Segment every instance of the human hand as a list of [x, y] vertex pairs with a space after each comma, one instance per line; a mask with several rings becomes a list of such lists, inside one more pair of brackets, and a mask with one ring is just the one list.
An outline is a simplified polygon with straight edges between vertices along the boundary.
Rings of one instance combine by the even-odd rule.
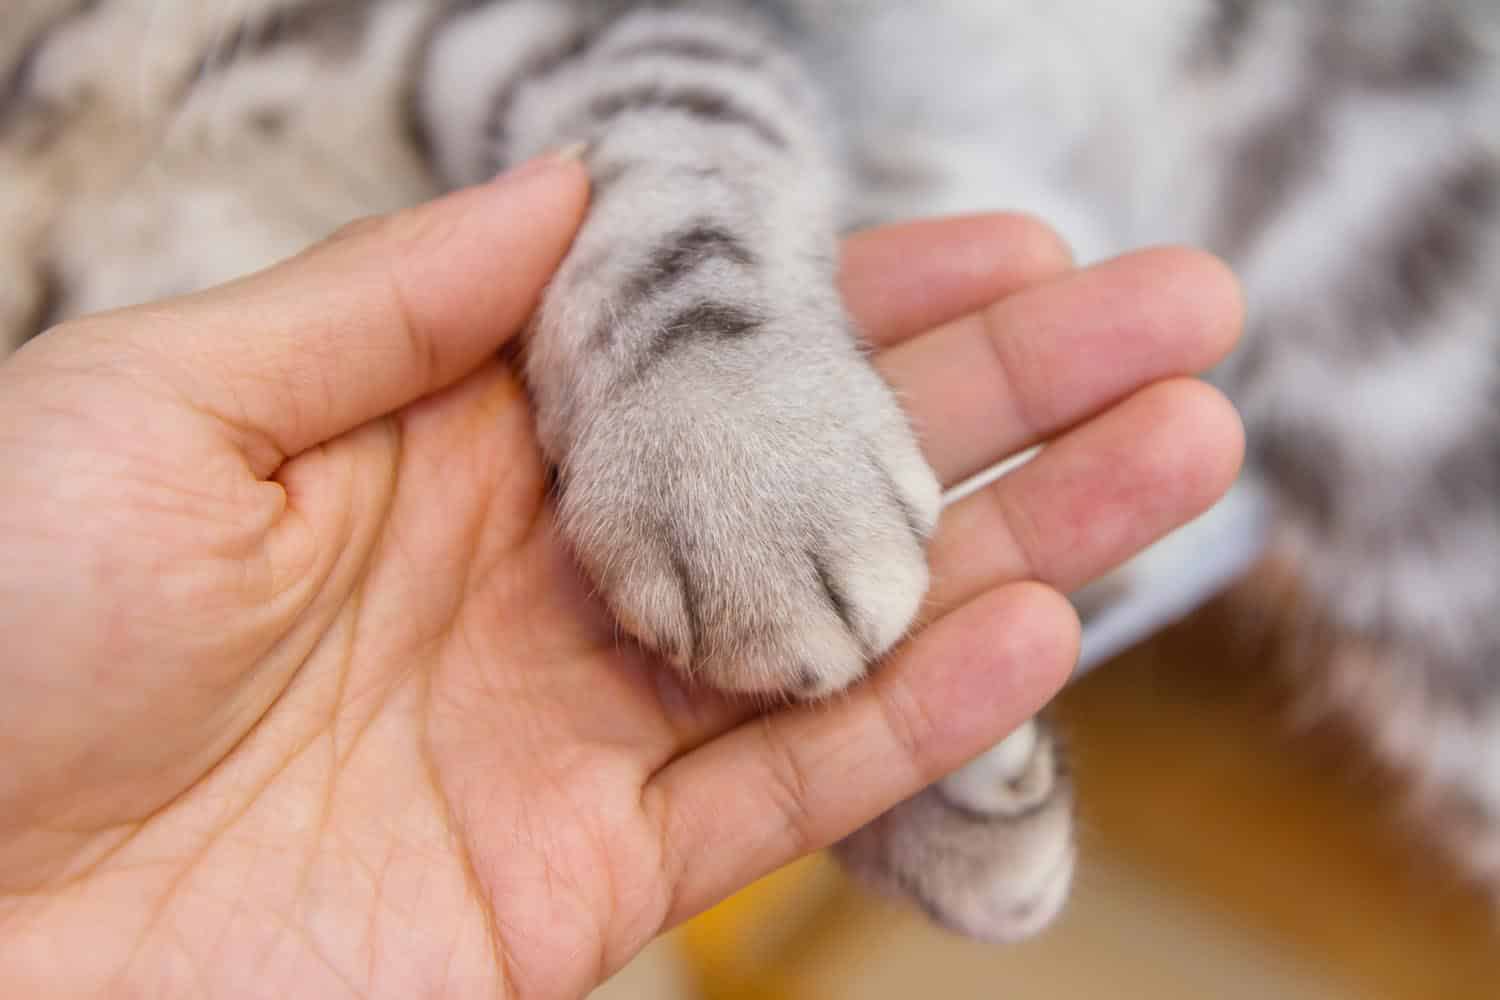
[[662, 931], [786, 861], [831, 842], [995, 742], [1039, 707], [1063, 681], [1076, 653], [1077, 621], [1061, 596], [1206, 507], [1234, 478], [1241, 450], [1239, 423], [1220, 395], [1182, 376], [1218, 361], [1238, 333], [1238, 295], [1221, 266], [1188, 251], [1153, 251], [1074, 273], [1054, 238], [1033, 222], [1003, 217], [912, 226], [861, 235], [846, 247], [846, 295], [925, 436], [929, 460], [947, 484], [1041, 439], [1052, 444], [1034, 463], [946, 512], [933, 547], [934, 583], [925, 626], [862, 688], [829, 703], [756, 715], [746, 704], [690, 689], [619, 636], [554, 538], [545, 470], [520, 382], [497, 353], [519, 333], [585, 210], [587, 180], [577, 164], [554, 162], [349, 231], [273, 270], [200, 295], [64, 324], [0, 366], [0, 848], [0, 981], [24, 996], [581, 996]]

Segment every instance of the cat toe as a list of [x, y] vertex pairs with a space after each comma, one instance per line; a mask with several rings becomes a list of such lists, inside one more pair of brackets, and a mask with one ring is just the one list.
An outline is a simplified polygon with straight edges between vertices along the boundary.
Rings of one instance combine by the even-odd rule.
[[937, 923], [971, 938], [994, 942], [1014, 942], [1038, 933], [1059, 916], [1068, 898], [1076, 862], [1071, 785], [1051, 728], [1034, 721], [951, 777], [903, 803], [846, 839], [836, 851], [853, 873], [876, 888], [914, 901]]
[[583, 568], [624, 629], [696, 681], [727, 692], [807, 700], [828, 697], [861, 681], [875, 663], [907, 634], [930, 583], [925, 548], [941, 507], [941, 490], [894, 398], [861, 354], [850, 349], [819, 362], [812, 372], [800, 365], [778, 373], [757, 356], [762, 380], [753, 385], [705, 383], [667, 398], [644, 387], [610, 401], [617, 413], [592, 422], [576, 440], [558, 479], [560, 524]]
[[1026, 723], [998, 745], [942, 780], [935, 786], [941, 796], [952, 806], [981, 816], [1014, 817], [1044, 806], [1052, 795], [1062, 770], [1054, 742], [1044, 736], [1037, 721], [1033, 720]]

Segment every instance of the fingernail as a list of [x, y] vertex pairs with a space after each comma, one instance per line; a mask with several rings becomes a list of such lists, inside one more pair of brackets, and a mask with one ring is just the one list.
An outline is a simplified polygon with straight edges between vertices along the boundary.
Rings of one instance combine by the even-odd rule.
[[504, 185], [514, 181], [530, 178], [536, 175], [561, 166], [581, 162], [589, 147], [588, 142], [578, 142], [542, 154], [496, 176], [491, 183]]

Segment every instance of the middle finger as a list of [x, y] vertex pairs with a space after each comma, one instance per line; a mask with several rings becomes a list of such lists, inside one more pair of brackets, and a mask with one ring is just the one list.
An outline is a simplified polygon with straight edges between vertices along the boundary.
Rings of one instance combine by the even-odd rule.
[[876, 361], [882, 373], [898, 392], [920, 435], [928, 461], [946, 488], [953, 486], [1014, 453], [1042, 441], [1107, 408], [1143, 386], [1170, 377], [1199, 373], [1223, 359], [1238, 338], [1243, 310], [1237, 283], [1224, 265], [1208, 254], [1182, 249], [1155, 249], [1127, 255], [1014, 294], [981, 312], [884, 351]]

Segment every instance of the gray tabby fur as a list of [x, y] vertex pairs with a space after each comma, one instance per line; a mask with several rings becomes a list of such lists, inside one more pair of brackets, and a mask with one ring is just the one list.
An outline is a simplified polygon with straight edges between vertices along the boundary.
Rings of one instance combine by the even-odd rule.
[[[818, 697], [850, 685], [907, 630], [927, 585], [922, 543], [937, 517], [940, 493], [890, 392], [869, 367], [833, 288], [837, 236], [857, 223], [944, 212], [1015, 208], [1053, 220], [1085, 261], [1167, 239], [1204, 244], [1226, 255], [1245, 278], [1253, 311], [1248, 347], [1219, 375], [1250, 421], [1255, 470], [1276, 511], [1275, 539], [1328, 623], [1374, 657], [1326, 656], [1318, 688], [1368, 732], [1372, 747], [1413, 772], [1426, 798], [1463, 815], [1460, 855], [1500, 886], [1500, 509], [1500, 197], [1497, 14], [1485, 0], [1195, 0], [643, 2], [352, 0], [20, 0], [0, 40], [0, 347], [67, 316], [205, 286], [286, 256], [350, 218], [406, 204], [550, 149], [585, 140], [597, 191], [588, 223], [547, 298], [525, 363], [545, 450], [558, 469], [560, 520], [583, 565], [626, 627], [684, 670], [724, 689]], [[1071, 785], [1051, 727], [1039, 723], [849, 839], [842, 851], [853, 867], [971, 935], [1005, 940], [1038, 930], [1059, 910], [1072, 872]], [[1154, 565], [1193, 575], [1192, 552], [1123, 570], [1110, 592], [1150, 591]]]

